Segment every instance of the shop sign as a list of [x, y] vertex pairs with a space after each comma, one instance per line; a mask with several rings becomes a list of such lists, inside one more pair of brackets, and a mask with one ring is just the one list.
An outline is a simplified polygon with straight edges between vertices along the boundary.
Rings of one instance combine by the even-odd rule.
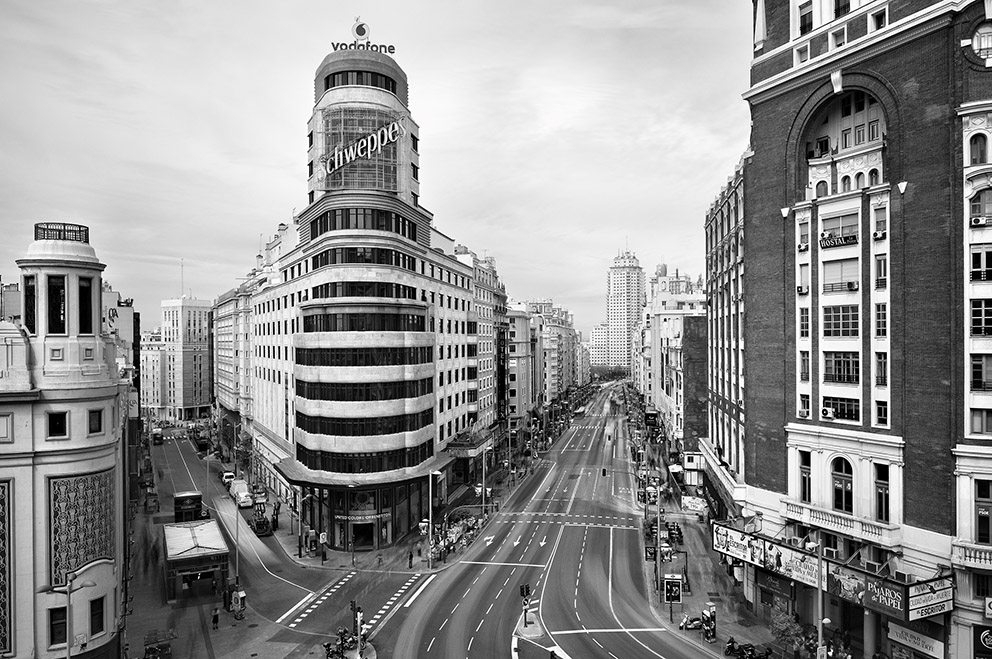
[[941, 578], [934, 580], [914, 583], [908, 587], [909, 603], [909, 611], [908, 620], [915, 620], [941, 614], [953, 610], [953, 581], [949, 578]]
[[682, 497], [682, 505], [684, 509], [694, 512], [703, 513], [706, 511], [706, 502], [702, 497], [689, 496], [687, 495]]
[[763, 571], [756, 571], [756, 582], [759, 587], [788, 599], [794, 599], [792, 586], [788, 580], [782, 578]]
[[[781, 545], [765, 540], [765, 569], [782, 576], [816, 588], [818, 572], [820, 568], [816, 557], [810, 554], [798, 551], [788, 546]], [[828, 564], [825, 560], [822, 564], [823, 571], [820, 575], [822, 589], [826, 591], [826, 576]]]
[[900, 620], [905, 618], [905, 588], [882, 578], [868, 575], [866, 579], [866, 590], [864, 594], [864, 607]]
[[850, 235], [848, 236], [840, 236], [820, 239], [819, 244], [821, 248], [827, 248], [855, 244], [859, 241], [857, 235]]
[[992, 658], [992, 627], [977, 625], [973, 625], [973, 652], [975, 659], [987, 659]]
[[385, 519], [390, 517], [391, 513], [385, 512], [387, 513], [377, 513], [348, 515], [334, 515], [335, 520], [344, 521], [363, 522], [374, 521], [378, 519]]
[[758, 565], [764, 565], [764, 546], [762, 541], [749, 534], [721, 525], [713, 525], [713, 547], [718, 552], [723, 553], [743, 561]]
[[940, 641], [903, 627], [895, 623], [890, 621], [888, 625], [888, 638], [909, 648], [915, 651], [937, 659], [942, 659], [944, 656], [944, 644]]
[[366, 135], [345, 147], [336, 146], [332, 155], [324, 158], [324, 168], [327, 174], [331, 174], [340, 168], [360, 158], [371, 158], [385, 146], [394, 142], [407, 133], [406, 129], [401, 118]]
[[827, 591], [847, 601], [861, 605], [864, 601], [864, 595], [867, 588], [866, 583], [866, 574], [851, 569], [839, 564], [830, 564], [827, 577]]
[[988, 619], [992, 618], [992, 597], [986, 597], [985, 600], [984, 618]]

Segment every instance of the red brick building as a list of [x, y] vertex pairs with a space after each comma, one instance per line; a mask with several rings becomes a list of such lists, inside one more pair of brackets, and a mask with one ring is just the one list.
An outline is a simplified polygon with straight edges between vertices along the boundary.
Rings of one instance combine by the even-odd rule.
[[[811, 587], [793, 580], [795, 611], [807, 623], [827, 616], [826, 637], [843, 631], [855, 655], [959, 657], [984, 656], [979, 646], [992, 589], [992, 285], [992, 169], [988, 154], [992, 105], [992, 2], [901, 0], [754, 0], [754, 53], [751, 87], [744, 95], [752, 110], [751, 153], [744, 166], [746, 267], [744, 276], [746, 408], [741, 476], [746, 485], [745, 517], [761, 513], [747, 529], [771, 556], [787, 547], [821, 565]], [[761, 584], [786, 572], [741, 559], [746, 594], [760, 606], [776, 600]]]

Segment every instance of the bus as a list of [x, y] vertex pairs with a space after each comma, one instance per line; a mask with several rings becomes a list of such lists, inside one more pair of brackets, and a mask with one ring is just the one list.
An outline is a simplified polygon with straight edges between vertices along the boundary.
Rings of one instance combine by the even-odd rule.
[[582, 416], [584, 415], [586, 411], [586, 407], [583, 406], [578, 408], [574, 411], [574, 415], [577, 416]]

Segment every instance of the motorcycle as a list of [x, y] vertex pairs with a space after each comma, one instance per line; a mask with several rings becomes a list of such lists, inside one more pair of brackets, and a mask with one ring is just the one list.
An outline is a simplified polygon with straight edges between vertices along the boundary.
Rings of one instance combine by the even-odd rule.
[[738, 654], [739, 659], [757, 659], [757, 653], [756, 649], [753, 644], [747, 643], [739, 645]]
[[735, 640], [733, 636], [730, 636], [725, 646], [724, 651], [724, 656], [737, 656], [739, 653], [739, 646]]
[[681, 621], [679, 624], [679, 629], [700, 629], [702, 626], [702, 619], [699, 617], [691, 617], [685, 612]]

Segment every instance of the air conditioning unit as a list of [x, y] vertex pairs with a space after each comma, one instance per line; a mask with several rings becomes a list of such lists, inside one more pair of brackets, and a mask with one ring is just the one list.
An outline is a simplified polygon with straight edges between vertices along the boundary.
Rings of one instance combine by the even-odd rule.
[[809, 287], [807, 286], [797, 286], [796, 291], [797, 289], [797, 294], [801, 295], [805, 295], [809, 293]]
[[800, 410], [797, 415], [801, 418], [808, 418], [809, 416], [809, 410]]
[[808, 251], [809, 247], [809, 243], [807, 242], [802, 242], [804, 243], [799, 243], [797, 246], [797, 251], [799, 252], [803, 252]]
[[823, 239], [831, 238], [833, 237], [833, 233], [829, 231], [824, 231], [820, 233], [820, 238]]
[[834, 419], [834, 412], [833, 408], [823, 407], [821, 410], [821, 417], [827, 419]]
[[850, 291], [857, 291], [859, 288], [859, 282], [853, 281], [851, 282], [847, 282], [847, 289]]
[[986, 226], [988, 222], [988, 218], [984, 216], [971, 217], [971, 226], [975, 227], [978, 226]]
[[838, 549], [834, 548], [825, 547], [823, 550], [823, 554], [824, 558], [835, 560], [838, 558], [839, 553]]
[[737, 402], [737, 406], [742, 407], [744, 406], [744, 400], [742, 399], [737, 399], [736, 404]]
[[874, 561], [867, 561], [863, 561], [863, 566], [866, 571], [872, 574], [878, 575], [882, 568], [882, 564]]
[[786, 538], [788, 544], [793, 547], [797, 548], [801, 548], [803, 538], [796, 536]]
[[886, 238], [887, 234], [887, 232], [883, 230], [884, 231], [877, 231], [873, 232], [873, 239], [876, 240], [882, 240]]
[[916, 579], [914, 575], [899, 571], [895, 571], [893, 574], [893, 578], [897, 581], [908, 584], [915, 582]]

